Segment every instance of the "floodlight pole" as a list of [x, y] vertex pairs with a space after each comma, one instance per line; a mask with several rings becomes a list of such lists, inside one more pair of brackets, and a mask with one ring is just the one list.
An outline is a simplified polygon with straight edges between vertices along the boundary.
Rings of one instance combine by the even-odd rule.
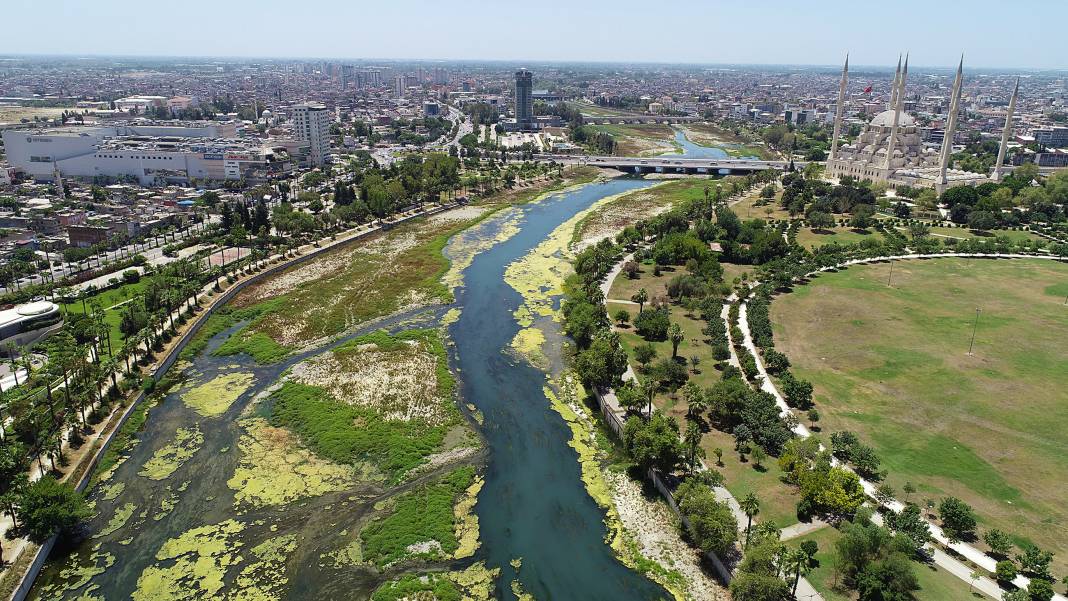
[[893, 273], [894, 261], [891, 257], [890, 264], [890, 269], [887, 284], [888, 287], [891, 287], [892, 275]]
[[976, 333], [978, 323], [981, 311], [981, 308], [977, 307], [976, 310], [976, 316], [975, 321], [973, 325], [973, 331], [969, 348], [968, 355], [972, 355]]

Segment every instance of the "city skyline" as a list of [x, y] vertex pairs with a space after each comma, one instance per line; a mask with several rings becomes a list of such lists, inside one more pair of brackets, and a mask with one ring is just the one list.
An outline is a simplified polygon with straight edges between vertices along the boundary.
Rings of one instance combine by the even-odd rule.
[[[1005, 5], [991, 0], [970, 3], [968, 10], [914, 1], [898, 3], [889, 18], [883, 5], [855, 5], [838, 0], [807, 11], [788, 4], [769, 8], [778, 18], [761, 18], [742, 5], [721, 2], [701, 3], [673, 2], [656, 10], [632, 0], [576, 6], [553, 0], [533, 6], [499, 6], [491, 13], [470, 0], [443, 5], [415, 0], [372, 6], [354, 6], [330, 0], [304, 6], [305, 21], [277, 18], [292, 13], [292, 5], [272, 0], [251, 5], [244, 3], [217, 5], [195, 0], [184, 9], [218, 22], [212, 27], [167, 27], [171, 15], [152, 5], [131, 13], [124, 5], [106, 3], [87, 6], [65, 0], [52, 7], [62, 18], [50, 23], [48, 36], [33, 28], [13, 29], [0, 42], [1, 55], [100, 56], [402, 60], [549, 62], [729, 65], [835, 65], [848, 50], [855, 65], [886, 66], [903, 50], [910, 50], [918, 67], [956, 64], [962, 51], [973, 68], [1040, 70], [1068, 68], [1064, 58], [1068, 45], [1053, 28], [1068, 15], [1068, 4], [1035, 1], [1020, 3], [1012, 8], [1021, 14], [1043, 14], [1043, 19], [1025, 23], [1026, 36], [1005, 27]], [[35, 3], [17, 0], [6, 11], [12, 21], [32, 20], [39, 11]], [[123, 36], [84, 35], [86, 31], [109, 31], [122, 23]], [[664, 19], [648, 19], [648, 12], [661, 12]]]

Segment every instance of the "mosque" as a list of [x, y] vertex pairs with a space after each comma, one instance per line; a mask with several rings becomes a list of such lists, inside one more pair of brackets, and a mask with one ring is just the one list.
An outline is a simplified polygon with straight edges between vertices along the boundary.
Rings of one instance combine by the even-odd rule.
[[996, 164], [992, 175], [987, 175], [948, 168], [952, 152], [952, 141], [958, 125], [963, 79], [963, 58], [959, 64], [952, 92], [948, 121], [940, 150], [924, 148], [915, 119], [903, 111], [908, 67], [907, 56], [903, 68], [899, 61], [892, 88], [889, 109], [876, 115], [853, 143], [840, 145], [840, 138], [848, 77], [848, 56], [843, 68], [834, 123], [831, 151], [827, 163], [827, 175], [832, 178], [850, 176], [861, 180], [882, 181], [893, 187], [900, 186], [931, 188], [940, 194], [947, 188], [960, 185], [974, 186], [991, 181], [997, 181], [1001, 176], [1007, 143], [1011, 133], [1013, 116], [1018, 95], [1018, 81], [1010, 101]]

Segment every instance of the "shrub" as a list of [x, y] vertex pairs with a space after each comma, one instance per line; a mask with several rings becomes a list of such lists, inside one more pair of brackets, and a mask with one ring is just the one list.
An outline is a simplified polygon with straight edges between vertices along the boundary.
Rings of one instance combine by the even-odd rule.
[[666, 340], [670, 323], [667, 308], [657, 308], [643, 311], [635, 318], [633, 322], [636, 332], [641, 336], [647, 340], [654, 341], [659, 341]]
[[1016, 577], [1018, 573], [1016, 566], [1012, 561], [1008, 560], [997, 561], [995, 573], [995, 579], [1001, 583], [1011, 583]]

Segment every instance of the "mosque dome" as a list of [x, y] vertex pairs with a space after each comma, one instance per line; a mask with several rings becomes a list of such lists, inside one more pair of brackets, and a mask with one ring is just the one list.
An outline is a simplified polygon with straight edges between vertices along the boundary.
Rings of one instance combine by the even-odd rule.
[[[871, 126], [891, 127], [894, 120], [894, 110], [886, 110], [875, 116], [870, 123]], [[910, 116], [904, 112], [902, 112], [898, 121], [899, 127], [905, 127], [915, 125], [915, 120]]]

